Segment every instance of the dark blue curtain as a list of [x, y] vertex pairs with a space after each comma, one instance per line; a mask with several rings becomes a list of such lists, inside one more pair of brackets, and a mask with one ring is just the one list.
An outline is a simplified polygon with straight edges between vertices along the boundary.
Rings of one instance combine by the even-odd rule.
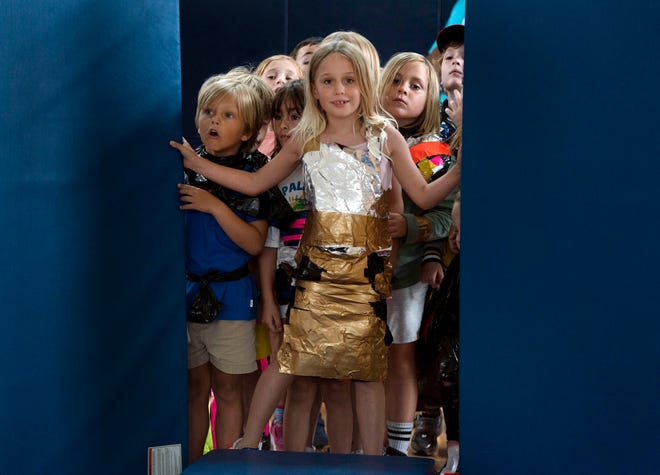
[[50, 473], [145, 474], [148, 446], [186, 442], [186, 371], [182, 228], [175, 184], [180, 176], [180, 160], [166, 142], [181, 135], [179, 8], [177, 1], [72, 1], [19, 0], [2, 2], [1, 16], [0, 81], [2, 164], [0, 183], [4, 204], [0, 209], [2, 228], [0, 247], [1, 378], [0, 441], [3, 473]]
[[569, 0], [546, 2], [467, 0], [466, 57], [461, 282], [461, 472], [469, 474], [651, 474], [660, 472], [658, 453], [658, 310], [660, 303], [657, 272], [660, 266], [658, 178], [660, 174], [657, 91], [660, 62], [656, 49], [660, 7], [656, 2], [607, 0], [597, 2]]

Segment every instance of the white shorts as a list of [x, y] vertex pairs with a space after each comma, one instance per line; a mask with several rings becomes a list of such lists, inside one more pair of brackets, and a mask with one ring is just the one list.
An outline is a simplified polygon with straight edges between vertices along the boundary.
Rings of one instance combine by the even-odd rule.
[[419, 331], [421, 323], [428, 286], [426, 283], [419, 282], [411, 286], [405, 288], [392, 290], [391, 298], [387, 299], [387, 323], [393, 337], [393, 344], [399, 344], [410, 343], [416, 341], [419, 336]]

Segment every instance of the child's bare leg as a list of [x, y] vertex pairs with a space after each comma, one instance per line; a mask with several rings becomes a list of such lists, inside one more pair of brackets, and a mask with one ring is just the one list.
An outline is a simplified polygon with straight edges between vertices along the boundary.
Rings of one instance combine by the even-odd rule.
[[[343, 380], [321, 379], [320, 382], [322, 398], [325, 403], [327, 419], [326, 427], [330, 449], [334, 453], [350, 453], [353, 433], [353, 413], [351, 393], [351, 380]], [[313, 414], [314, 421], [316, 421], [317, 414]]]
[[[241, 386], [242, 408], [242, 424], [241, 428], [244, 429], [243, 425], [247, 421], [249, 409], [256, 385], [261, 373], [259, 369], [258, 369], [253, 372], [241, 375]], [[224, 448], [226, 447], [218, 446]]]
[[315, 383], [316, 391], [311, 408], [310, 413], [310, 417], [308, 423], [308, 430], [307, 441], [305, 445], [307, 447], [314, 447], [314, 439], [317, 425], [318, 421], [318, 417], [321, 409], [322, 397], [319, 385], [319, 378], [314, 378], [316, 382]]
[[[414, 423], [418, 397], [418, 387], [415, 360], [415, 354], [416, 342], [393, 344], [389, 347], [388, 362], [388, 374], [385, 382], [386, 400], [386, 421], [388, 436], [387, 444], [394, 449], [407, 454], [411, 434]], [[408, 440], [400, 440], [404, 437]]]
[[413, 422], [417, 403], [418, 392], [415, 362], [415, 350], [416, 342], [411, 343], [399, 344], [392, 344], [389, 350], [388, 375], [385, 385], [386, 389], [387, 411], [387, 419], [392, 421], [401, 422]]
[[[269, 336], [271, 348], [270, 364], [277, 363], [277, 354], [282, 343], [283, 337], [283, 332], [269, 332]], [[278, 406], [285, 406], [286, 398], [286, 393], [283, 393], [281, 397], [278, 402]]]
[[356, 408], [357, 416], [362, 443], [362, 447], [366, 455], [382, 455], [383, 442], [385, 427], [385, 401], [384, 386], [382, 382], [355, 381], [354, 388], [355, 388]]
[[351, 381], [351, 397], [353, 420], [353, 428], [351, 450], [354, 453], [363, 453], [362, 444], [359, 429], [359, 425], [357, 420], [355, 396], [355, 383]]
[[211, 367], [210, 362], [188, 370], [188, 406], [189, 428], [188, 440], [189, 448], [188, 457], [189, 465], [202, 456], [205, 442], [208, 433], [209, 423], [209, 418], [208, 405], [211, 386]]
[[257, 383], [251, 405], [243, 439], [237, 448], [247, 448], [245, 447], [257, 448], [262, 433], [265, 426], [272, 414], [282, 393], [287, 389], [295, 377], [294, 375], [279, 373], [279, 365], [276, 363], [271, 363], [262, 374]]
[[216, 436], [218, 448], [228, 448], [240, 435], [242, 424], [242, 380], [244, 375], [238, 374], [231, 374], [225, 373], [212, 366], [211, 367], [213, 391], [216, 399]]
[[317, 379], [308, 377], [296, 377], [290, 386], [287, 391], [284, 420], [285, 447], [287, 451], [303, 451], [308, 442], [310, 431], [310, 419], [316, 420], [318, 409], [312, 414], [315, 399], [317, 395]]

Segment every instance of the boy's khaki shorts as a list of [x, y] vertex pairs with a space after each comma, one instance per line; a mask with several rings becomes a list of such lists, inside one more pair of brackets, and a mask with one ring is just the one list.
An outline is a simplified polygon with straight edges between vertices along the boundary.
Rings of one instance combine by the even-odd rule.
[[257, 370], [255, 347], [255, 320], [244, 321], [222, 320], [215, 320], [213, 323], [205, 324], [187, 322], [188, 336], [187, 352], [188, 356], [188, 370], [209, 362], [217, 369], [228, 374], [246, 374]]

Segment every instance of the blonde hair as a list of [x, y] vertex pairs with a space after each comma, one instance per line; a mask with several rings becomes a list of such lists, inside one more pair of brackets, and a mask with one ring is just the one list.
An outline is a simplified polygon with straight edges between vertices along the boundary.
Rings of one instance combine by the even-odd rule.
[[406, 127], [413, 130], [413, 135], [423, 135], [433, 133], [437, 133], [439, 130], [441, 117], [439, 80], [436, 72], [432, 64], [423, 56], [417, 53], [411, 52], [404, 52], [393, 55], [383, 69], [379, 90], [379, 97], [383, 98], [392, 84], [397, 75], [404, 66], [412, 62], [418, 62], [423, 65], [427, 73], [428, 84], [426, 90], [427, 94], [425, 106], [423, 111], [418, 118], [415, 119], [411, 125]]
[[276, 61], [284, 60], [289, 62], [292, 66], [292, 67], [298, 75], [297, 79], [302, 78], [303, 74], [302, 70], [299, 65], [295, 60], [295, 59], [287, 55], [274, 55], [263, 59], [255, 69], [254, 74], [260, 77], [264, 74], [270, 64]]
[[363, 50], [344, 40], [338, 40], [328, 41], [324, 40], [311, 58], [308, 71], [309, 80], [305, 82], [306, 105], [300, 122], [298, 126], [304, 146], [318, 138], [327, 126], [327, 116], [313, 95], [312, 89], [316, 74], [322, 62], [331, 54], [338, 54], [344, 57], [352, 64], [360, 93], [360, 104], [357, 112], [360, 132], [368, 137], [378, 135], [391, 120], [386, 117], [378, 98], [377, 89], [379, 70], [373, 68], [370, 60]]
[[375, 47], [372, 42], [362, 35], [353, 31], [336, 31], [331, 33], [324, 38], [322, 42], [337, 41], [341, 40], [346, 41], [358, 47], [367, 57], [370, 63], [370, 67], [380, 75], [381, 68], [379, 55]]
[[205, 80], [198, 93], [197, 106], [195, 118], [195, 125], [199, 128], [199, 120], [203, 111], [214, 102], [221, 99], [230, 98], [235, 101], [240, 116], [244, 123], [244, 133], [249, 135], [249, 139], [242, 143], [240, 150], [245, 151], [251, 150], [257, 138], [260, 129], [264, 123], [270, 120], [273, 97], [273, 92], [263, 79], [251, 73], [245, 68], [240, 67], [233, 69], [226, 74], [214, 75]]

